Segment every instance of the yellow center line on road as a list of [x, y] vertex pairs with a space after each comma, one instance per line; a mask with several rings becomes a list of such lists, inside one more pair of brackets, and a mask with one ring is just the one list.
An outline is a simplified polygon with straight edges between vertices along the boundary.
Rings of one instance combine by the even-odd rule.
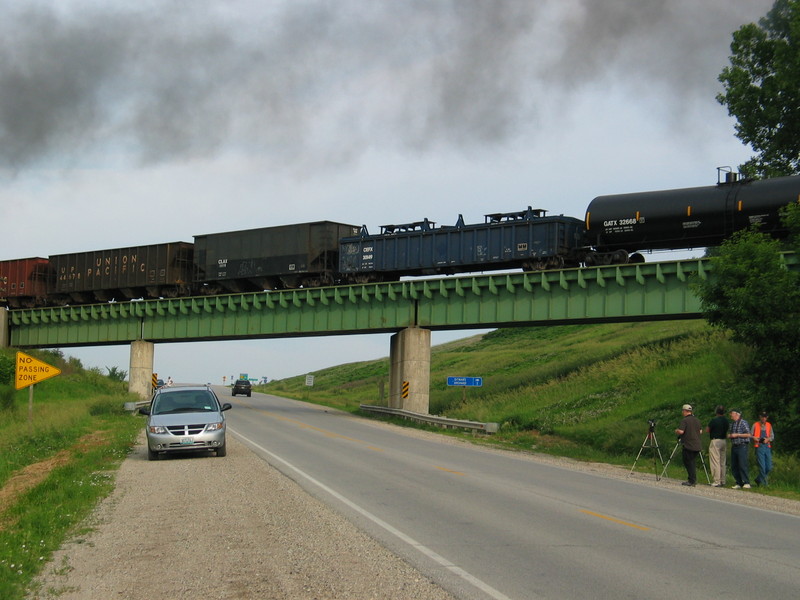
[[439, 470], [458, 475], [463, 476], [465, 476], [465, 473], [458, 471], [453, 470], [438, 466], [434, 467]]
[[619, 524], [638, 529], [643, 531], [647, 531], [650, 529], [648, 527], [642, 526], [621, 520], [605, 515], [591, 511], [587, 510], [581, 510], [580, 512], [603, 519]]

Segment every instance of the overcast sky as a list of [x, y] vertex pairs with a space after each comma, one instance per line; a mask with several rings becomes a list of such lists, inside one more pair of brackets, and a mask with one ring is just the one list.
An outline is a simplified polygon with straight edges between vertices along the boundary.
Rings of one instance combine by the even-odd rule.
[[[141, 0], [131, 3], [79, 0], [29, 0], [0, 6], [0, 260], [185, 240], [199, 234], [319, 220], [378, 226], [429, 219], [439, 224], [483, 222], [484, 213], [519, 211], [528, 206], [582, 218], [586, 205], [597, 195], [715, 184], [717, 166], [742, 164], [751, 154], [734, 136], [734, 122], [716, 101], [719, 72], [727, 65], [732, 31], [765, 15], [773, 1], [685, 0], [360, 0], [218, 0]], [[284, 378], [340, 363], [388, 356], [388, 335], [156, 345], [155, 370], [180, 382], [221, 382], [223, 376], [247, 372], [253, 377]], [[128, 346], [65, 350], [88, 366], [129, 368]], [[433, 334], [434, 343], [473, 333]]]

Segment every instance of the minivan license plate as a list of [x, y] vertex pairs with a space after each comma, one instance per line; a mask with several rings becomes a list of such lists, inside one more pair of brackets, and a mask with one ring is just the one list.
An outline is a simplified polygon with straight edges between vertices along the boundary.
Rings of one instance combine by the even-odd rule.
[[182, 437], [180, 441], [181, 445], [193, 445], [193, 438], [191, 437]]

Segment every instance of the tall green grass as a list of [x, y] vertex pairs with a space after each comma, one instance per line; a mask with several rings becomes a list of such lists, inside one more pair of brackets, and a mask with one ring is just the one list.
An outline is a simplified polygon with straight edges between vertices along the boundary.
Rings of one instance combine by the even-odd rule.
[[[6, 400], [0, 409], [0, 486], [25, 475], [25, 468], [34, 465], [46, 475], [41, 481], [8, 498], [0, 508], [0, 599], [14, 600], [23, 598], [27, 587], [70, 533], [113, 488], [115, 470], [127, 454], [142, 426], [142, 422], [123, 411], [124, 403], [133, 399], [125, 390], [125, 384], [103, 376], [97, 371], [84, 371], [78, 362], [62, 359], [58, 353], [41, 355], [43, 360], [62, 369], [62, 375], [35, 385], [32, 420], [28, 418], [28, 390], [15, 391], [11, 385], [0, 383], [0, 395]], [[0, 361], [7, 361], [14, 351], [1, 349]]]

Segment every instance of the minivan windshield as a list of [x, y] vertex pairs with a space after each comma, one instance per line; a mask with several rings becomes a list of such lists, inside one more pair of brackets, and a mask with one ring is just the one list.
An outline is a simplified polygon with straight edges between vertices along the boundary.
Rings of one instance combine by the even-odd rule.
[[154, 401], [151, 414], [166, 414], [188, 412], [210, 412], [219, 410], [213, 394], [208, 391], [200, 390], [177, 390], [164, 393], [158, 394]]

